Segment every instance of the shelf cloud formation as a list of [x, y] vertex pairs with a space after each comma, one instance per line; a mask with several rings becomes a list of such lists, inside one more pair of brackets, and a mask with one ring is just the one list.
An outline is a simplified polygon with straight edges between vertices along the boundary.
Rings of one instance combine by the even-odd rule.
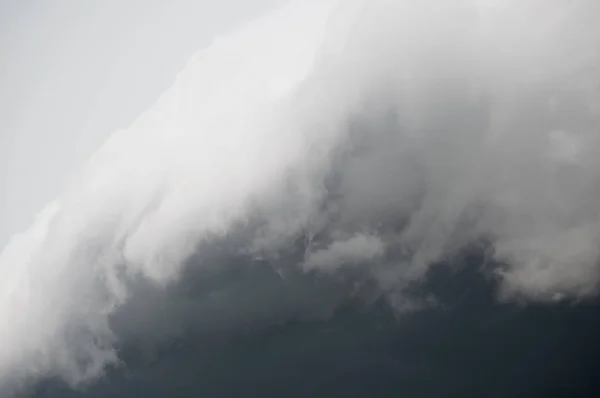
[[[550, 302], [593, 298], [600, 283], [600, 71], [600, 5], [595, 1], [524, 0], [494, 1], [323, 0], [292, 2], [245, 25], [197, 53], [162, 97], [127, 129], [115, 132], [73, 179], [66, 191], [39, 214], [30, 230], [13, 237], [0, 256], [0, 389], [12, 389], [42, 378], [59, 377], [74, 387], [96, 379], [122, 360], [118, 348], [127, 339], [157, 340], [191, 323], [208, 335], [235, 333], [243, 325], [267, 325], [303, 316], [326, 319], [336, 307], [348, 300], [384, 298], [400, 313], [430, 305], [435, 301], [416, 302], [407, 292], [435, 265], [474, 245], [486, 245], [486, 259], [479, 270], [497, 283], [499, 301]], [[275, 290], [245, 296], [246, 284], [260, 286], [260, 273], [250, 282], [236, 282], [235, 272], [249, 272], [259, 263], [271, 268], [286, 284], [286, 292]]]

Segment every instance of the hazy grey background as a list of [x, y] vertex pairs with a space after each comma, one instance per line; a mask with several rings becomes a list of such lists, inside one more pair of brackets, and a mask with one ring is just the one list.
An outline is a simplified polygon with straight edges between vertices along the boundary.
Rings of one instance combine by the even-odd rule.
[[0, 160], [0, 249], [4, 246], [13, 233], [25, 230], [44, 205], [58, 196], [68, 179], [69, 174], [89, 156], [113, 130], [127, 127], [169, 87], [190, 56], [236, 25], [269, 7], [273, 7], [282, 0], [193, 0], [61, 1], [34, 1], [0, 0]]

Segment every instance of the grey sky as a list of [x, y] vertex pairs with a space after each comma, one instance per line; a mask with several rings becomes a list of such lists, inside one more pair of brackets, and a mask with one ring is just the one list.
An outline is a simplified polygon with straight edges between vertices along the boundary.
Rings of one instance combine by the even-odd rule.
[[39, 210], [59, 194], [69, 175], [114, 130], [127, 127], [139, 114], [152, 105], [164, 90], [169, 87], [190, 56], [208, 44], [215, 37], [266, 8], [275, 6], [281, 0], [224, 0], [216, 1], [168, 0], [143, 0], [83, 2], [74, 0], [56, 2], [0, 0], [0, 247], [4, 246], [11, 235], [27, 228]]

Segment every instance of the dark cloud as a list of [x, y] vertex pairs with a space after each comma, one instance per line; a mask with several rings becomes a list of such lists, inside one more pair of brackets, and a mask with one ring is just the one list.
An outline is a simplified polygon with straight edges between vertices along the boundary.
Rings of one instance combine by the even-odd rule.
[[[329, 319], [304, 319], [288, 315], [254, 329], [250, 321], [230, 335], [231, 328], [212, 336], [189, 324], [178, 336], [153, 347], [152, 353], [144, 352], [138, 343], [122, 347], [123, 365], [111, 371], [98, 382], [76, 392], [56, 381], [43, 382], [32, 396], [39, 398], [162, 396], [185, 397], [201, 395], [224, 397], [247, 395], [266, 397], [362, 397], [366, 396], [389, 397], [401, 395], [412, 397], [466, 396], [515, 397], [593, 397], [599, 393], [600, 358], [598, 302], [547, 304], [498, 304], [494, 292], [498, 284], [480, 272], [486, 256], [480, 249], [472, 249], [457, 257], [452, 264], [439, 264], [430, 268], [427, 278], [410, 289], [413, 296], [435, 296], [437, 305], [400, 316], [382, 299], [365, 308], [359, 301], [342, 304]], [[267, 295], [279, 286], [283, 289], [274, 296], [284, 301], [291, 289], [268, 265], [248, 271], [247, 263], [231, 287], [247, 284], [238, 298], [230, 298], [238, 317], [248, 297]], [[308, 277], [301, 291], [306, 292], [309, 285], [318, 291], [317, 280]], [[158, 311], [168, 316], [163, 306]], [[204, 299], [196, 298], [198, 305]]]

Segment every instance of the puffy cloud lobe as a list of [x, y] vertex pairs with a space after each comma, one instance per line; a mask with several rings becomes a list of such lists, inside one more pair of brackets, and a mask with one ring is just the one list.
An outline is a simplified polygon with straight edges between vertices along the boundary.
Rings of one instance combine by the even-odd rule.
[[[402, 308], [401, 292], [408, 282], [422, 277], [430, 266], [480, 237], [490, 240], [494, 258], [505, 265], [499, 272], [505, 297], [522, 296], [539, 300], [595, 294], [598, 276], [600, 160], [599, 67], [600, 30], [594, 25], [599, 12], [596, 2], [510, 1], [501, 4], [485, 1], [337, 1], [296, 3], [257, 20], [198, 54], [159, 101], [127, 130], [115, 133], [90, 161], [63, 196], [41, 214], [30, 231], [15, 237], [0, 257], [0, 384], [35, 376], [59, 375], [74, 384], [96, 377], [109, 364], [118, 361], [114, 346], [119, 337], [111, 321], [139, 303], [146, 283], [167, 292], [190, 267], [216, 271], [208, 276], [218, 281], [222, 257], [203, 258], [201, 254], [223, 239], [229, 252], [265, 258], [285, 276], [303, 269], [332, 274], [368, 262], [363, 278], [372, 280]], [[299, 256], [285, 256], [301, 239]], [[206, 323], [224, 306], [211, 307]], [[236, 321], [235, 311], [228, 312], [233, 326]], [[343, 294], [327, 300], [335, 303]]]
[[358, 234], [346, 240], [339, 240], [335, 241], [325, 249], [315, 251], [307, 254], [305, 265], [305, 269], [313, 269], [317, 268], [326, 272], [333, 272], [339, 267], [351, 263], [357, 263], [371, 261], [384, 254], [384, 245], [378, 237], [361, 234]]

